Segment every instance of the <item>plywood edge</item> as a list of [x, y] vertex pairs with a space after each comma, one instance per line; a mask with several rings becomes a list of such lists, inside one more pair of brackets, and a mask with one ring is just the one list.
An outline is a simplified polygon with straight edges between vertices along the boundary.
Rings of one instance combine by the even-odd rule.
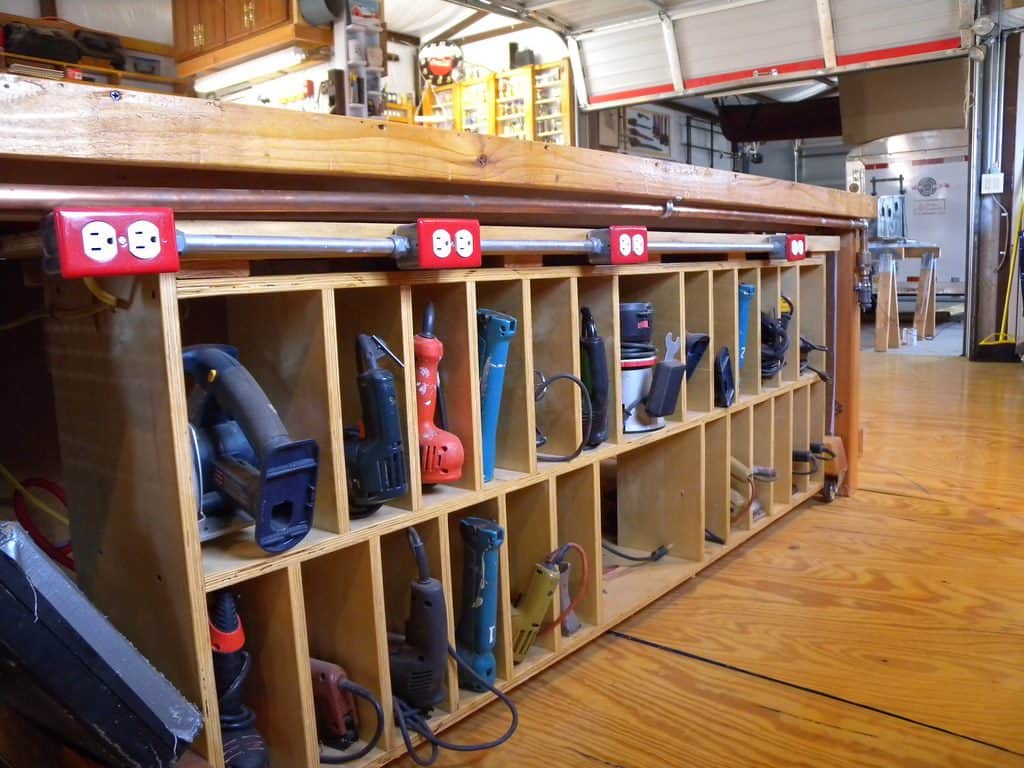
[[107, 91], [67, 82], [50, 81], [0, 74], [0, 155], [38, 158], [53, 161], [88, 161], [108, 164], [389, 179], [400, 184], [414, 180], [560, 192], [576, 196], [582, 190], [700, 204], [857, 218], [874, 215], [871, 198], [826, 188], [708, 168], [582, 149], [330, 115], [297, 113], [161, 94], [125, 92], [115, 101]]

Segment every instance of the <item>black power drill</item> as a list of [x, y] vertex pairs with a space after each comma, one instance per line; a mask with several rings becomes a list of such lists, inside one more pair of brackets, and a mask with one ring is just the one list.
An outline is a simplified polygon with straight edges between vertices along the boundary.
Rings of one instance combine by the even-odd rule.
[[401, 425], [401, 418], [393, 374], [379, 366], [377, 361], [386, 354], [401, 366], [405, 367], [378, 336], [359, 334], [356, 341], [356, 354], [359, 373], [357, 378], [362, 415], [361, 427], [349, 427], [344, 430], [345, 456], [351, 518], [361, 518], [372, 514], [385, 502], [408, 493], [408, 476]]

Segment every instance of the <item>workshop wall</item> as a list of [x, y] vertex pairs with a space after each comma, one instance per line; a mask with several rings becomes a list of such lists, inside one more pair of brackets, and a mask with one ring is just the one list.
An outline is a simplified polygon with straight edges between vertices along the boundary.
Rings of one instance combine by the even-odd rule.
[[515, 42], [521, 50], [529, 49], [535, 53], [535, 63], [541, 64], [555, 62], [567, 57], [568, 53], [565, 43], [554, 31], [540, 28], [535, 28], [497, 37], [463, 46], [464, 61], [470, 66], [476, 65], [493, 72], [500, 72], [510, 68], [509, 53], [509, 44]]
[[[143, 2], [126, 2], [122, 0], [57, 0], [57, 15], [70, 22], [116, 34], [148, 40], [169, 45], [173, 43], [172, 4], [170, 0], [147, 0]], [[37, 0], [3, 0], [0, 4], [0, 10], [26, 16], [39, 17], [39, 5]]]

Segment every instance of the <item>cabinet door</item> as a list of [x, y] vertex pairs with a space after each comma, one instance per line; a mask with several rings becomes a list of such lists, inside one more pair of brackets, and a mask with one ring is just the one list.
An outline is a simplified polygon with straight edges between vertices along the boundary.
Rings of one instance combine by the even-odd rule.
[[204, 41], [203, 50], [207, 51], [222, 46], [225, 41], [225, 5], [224, 0], [202, 0], [200, 14], [204, 32]]
[[179, 61], [197, 53], [202, 47], [202, 26], [200, 18], [200, 0], [174, 0], [172, 8], [173, 12], [175, 53]]
[[290, 0], [225, 0], [226, 38], [230, 41], [258, 32], [289, 20], [291, 11]]

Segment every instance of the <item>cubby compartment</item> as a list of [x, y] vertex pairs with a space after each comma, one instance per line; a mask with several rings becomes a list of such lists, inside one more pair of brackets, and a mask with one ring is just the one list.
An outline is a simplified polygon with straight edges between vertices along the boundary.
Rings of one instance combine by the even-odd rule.
[[[827, 405], [828, 385], [820, 380], [814, 380], [809, 387], [809, 394], [810, 408], [809, 419], [810, 441], [816, 443], [823, 443], [826, 434], [827, 416]], [[822, 466], [817, 472], [808, 479], [813, 486], [824, 481], [824, 467]]]
[[[459, 282], [416, 285], [412, 287], [412, 306], [414, 334], [423, 334], [427, 307], [433, 308], [433, 335], [444, 353], [438, 365], [441, 387], [432, 394], [426, 387], [421, 394], [418, 381], [421, 365], [433, 362], [425, 356], [434, 354], [435, 341], [414, 336], [414, 356], [417, 343], [421, 344], [425, 355], [422, 360], [414, 357], [414, 397], [416, 401], [416, 444], [411, 452], [420, 463], [423, 508], [459, 501], [465, 492], [482, 488], [482, 477], [479, 435], [479, 353], [476, 342], [475, 296], [468, 284]], [[421, 443], [420, 400], [429, 423], [426, 430], [433, 432], [433, 426], [451, 433], [461, 444], [463, 458], [459, 477], [453, 481], [431, 482], [452, 471], [450, 438], [436, 433], [426, 451]]]
[[[705, 511], [705, 529], [719, 539], [728, 543], [730, 527], [730, 415], [723, 415], [704, 424]], [[722, 545], [711, 542], [705, 542], [706, 549]]]
[[[346, 288], [334, 291], [337, 322], [337, 340], [342, 408], [348, 440], [367, 440], [357, 465], [345, 467], [349, 484], [353, 483], [352, 476], [357, 475], [364, 488], [398, 486], [403, 472], [407, 487], [404, 493], [389, 499], [371, 514], [357, 509], [350, 496], [348, 506], [351, 530], [358, 530], [387, 522], [417, 507], [421, 496], [415, 400], [412, 305], [410, 288], [398, 286]], [[395, 403], [382, 398], [387, 394], [371, 386], [367, 387], [368, 403], [375, 411], [364, 415], [358, 377], [368, 368], [357, 345], [357, 337], [361, 334], [377, 336], [404, 366], [400, 366], [387, 354], [377, 349], [380, 358], [375, 365], [393, 375]], [[401, 435], [403, 467], [389, 449], [396, 426]], [[370, 421], [382, 424], [379, 435], [368, 434], [365, 427]], [[383, 423], [380, 416], [394, 408], [398, 411], [397, 425], [392, 417]]]
[[[380, 545], [384, 618], [389, 644], [392, 639], [400, 640], [404, 636], [411, 609], [411, 584], [420, 578], [416, 560], [410, 544], [408, 527], [380, 536]], [[451, 578], [447, 521], [444, 516], [420, 522], [413, 526], [423, 542], [427, 556], [431, 576], [442, 584], [447, 639], [449, 644], [454, 644], [454, 629], [451, 596]], [[455, 711], [459, 697], [458, 683], [450, 657], [445, 666], [445, 696], [431, 712], [432, 719]], [[389, 667], [387, 680], [391, 692], [396, 695], [401, 687], [391, 677]], [[439, 610], [437, 606], [427, 601], [425, 609]], [[393, 743], [399, 743], [401, 737], [392, 733]], [[387, 648], [383, 658], [388, 659]]]
[[782, 370], [781, 375], [782, 380], [788, 382], [795, 381], [799, 378], [800, 360], [800, 344], [802, 305], [800, 270], [799, 265], [781, 268], [780, 285], [780, 294], [790, 300], [792, 308], [792, 316], [790, 320], [788, 334], [789, 344], [786, 354], [786, 363]]
[[[458, 643], [458, 628], [464, 612], [467, 587], [464, 571], [468, 549], [460, 524], [465, 518], [476, 517], [491, 521], [505, 529], [505, 538], [498, 550], [497, 597], [497, 619], [493, 650], [496, 662], [495, 672], [496, 684], [501, 684], [511, 678], [513, 667], [511, 652], [510, 606], [508, 598], [509, 548], [507, 527], [505, 520], [504, 499], [499, 497], [450, 513], [448, 517], [448, 529], [451, 572], [453, 615], [453, 623]], [[459, 689], [460, 707], [479, 695], [472, 691]], [[453, 671], [454, 677], [457, 681], [457, 671]]]
[[713, 320], [712, 335], [713, 345], [709, 350], [716, 356], [722, 348], [728, 348], [730, 363], [736, 388], [737, 399], [742, 390], [738, 355], [738, 288], [737, 271], [733, 269], [712, 271], [713, 297]]
[[[551, 378], [559, 374], [570, 374], [578, 377], [580, 369], [579, 326], [579, 307], [575, 278], [552, 278], [530, 280], [534, 384], [539, 384], [542, 377]], [[579, 388], [566, 379], [552, 382], [543, 398], [535, 401], [535, 424], [538, 442], [537, 453], [539, 468], [543, 469], [547, 463], [542, 456], [565, 456], [574, 452], [582, 440], [582, 394]]]
[[630, 560], [606, 549], [602, 555], [605, 620], [614, 619], [696, 571], [704, 555], [704, 500], [703, 429], [699, 423], [680, 432], [666, 436], [655, 444], [638, 446], [601, 465], [602, 518], [605, 523], [603, 535], [619, 551], [633, 557], [645, 557], [665, 546], [669, 553], [655, 562]]
[[[551, 480], [544, 480], [506, 495], [506, 539], [509, 569], [508, 600], [512, 606], [527, 592], [535, 569], [557, 546], [555, 524], [553, 489]], [[551, 624], [557, 616], [557, 600], [552, 600], [548, 610], [544, 613], [541, 633], [521, 662], [513, 666], [513, 677], [523, 676], [537, 663], [559, 648], [560, 634]], [[516, 638], [513, 630], [512, 640], [514, 652]], [[511, 622], [515, 626], [514, 612]]]
[[776, 469], [777, 479], [773, 488], [773, 514], [788, 506], [792, 496], [793, 466], [792, 456], [793, 448], [793, 434], [792, 430], [793, 414], [793, 392], [785, 392], [775, 396], [772, 409], [773, 417], [773, 465]]
[[[760, 290], [758, 298], [759, 312], [775, 318], [779, 317], [780, 305], [780, 269], [773, 267], [765, 267], [760, 269]], [[769, 388], [778, 388], [782, 383], [781, 371], [775, 371], [773, 375], [767, 376], [762, 375], [761, 385], [762, 389]], [[762, 371], [767, 367], [762, 348]], [[762, 334], [762, 344], [765, 342]]]
[[714, 388], [713, 363], [718, 342], [712, 333], [712, 280], [710, 271], [688, 271], [682, 273], [684, 284], [684, 303], [685, 315], [684, 328], [686, 333], [701, 333], [709, 335], [710, 339], [707, 350], [686, 385], [687, 418], [695, 418], [712, 410], [714, 399]]
[[[654, 346], [657, 361], [665, 360], [669, 333], [673, 342], [680, 345], [678, 352], [674, 353], [674, 358], [685, 363], [686, 359], [683, 302], [683, 288], [680, 273], [667, 271], [661, 273], [623, 275], [619, 277], [619, 304], [648, 302], [654, 310], [650, 344]], [[683, 421], [687, 412], [687, 388], [684, 382], [674, 411], [664, 417], [666, 423]], [[625, 401], [636, 400], [632, 388], [627, 392], [626, 379], [621, 371], [617, 371], [623, 391], [623, 404], [626, 408], [633, 404]], [[648, 432], [638, 432], [625, 434], [626, 439], [638, 439]], [[623, 331], [620, 317], [620, 342]], [[641, 403], [634, 408], [644, 408]]]
[[[310, 657], [341, 666], [351, 681], [367, 689], [382, 705], [385, 713], [385, 728], [377, 749], [365, 757], [368, 761], [391, 746], [391, 707], [382, 704], [391, 700], [390, 685], [385, 667], [387, 656], [384, 606], [380, 598], [381, 566], [379, 543], [371, 539], [305, 562], [301, 566], [301, 572], [309, 653]], [[348, 753], [361, 749], [374, 734], [377, 719], [372, 706], [362, 698], [356, 698], [360, 741], [349, 748]], [[324, 749], [325, 754], [336, 755], [334, 750]]]
[[[587, 556], [587, 583], [582, 582], [583, 576], [579, 555], [575, 552], [569, 552], [569, 595], [572, 600], [579, 596], [574, 612], [584, 626], [601, 625], [600, 580], [602, 558], [601, 547], [599, 474], [597, 465], [590, 465], [556, 477], [557, 543], [560, 547], [572, 542], [580, 546]], [[578, 634], [566, 636], [563, 630], [564, 642], [572, 642]], [[559, 603], [559, 611], [564, 610], [565, 606]]]
[[[776, 469], [777, 477], [781, 476], [780, 468], [776, 466], [776, 457], [774, 443], [774, 428], [773, 399], [768, 399], [754, 404], [752, 412], [753, 454], [753, 466]], [[760, 504], [760, 510], [753, 510], [752, 524], [756, 525], [765, 521], [772, 512], [775, 487], [779, 481], [771, 482], [755, 480], [754, 486], [757, 500]]]
[[[792, 420], [792, 446], [794, 451], [809, 451], [811, 442], [810, 419], [810, 386], [802, 386], [792, 392], [793, 407]], [[795, 494], [805, 494], [808, 490], [810, 477], [817, 473], [812, 472], [812, 465], [794, 462], [792, 471], [793, 479], [792, 489]]]
[[[758, 395], [761, 390], [761, 330], [759, 300], [761, 282], [759, 269], [740, 269], [738, 273], [737, 297], [739, 302], [737, 309], [738, 352], [736, 366], [740, 395]], [[743, 314], [746, 314], [745, 323], [741, 323]], [[745, 306], [746, 312], [740, 311]]]
[[[478, 359], [489, 352], [486, 348], [488, 334], [486, 328], [481, 326], [480, 318], [488, 310], [515, 318], [516, 331], [509, 341], [500, 400], [494, 443], [495, 468], [492, 480], [488, 480], [484, 474], [485, 483], [514, 480], [536, 471], [535, 424], [533, 401], [533, 358], [532, 339], [528, 319], [530, 315], [530, 292], [524, 280], [495, 280], [475, 283], [477, 316]], [[489, 385], [493, 387], [493, 378], [479, 368], [481, 409], [494, 408], [488, 401]], [[487, 439], [485, 414], [481, 413], [482, 432], [480, 437], [482, 456]], [[482, 458], [482, 472], [487, 462]]]
[[[828, 342], [826, 326], [826, 266], [822, 264], [807, 264], [800, 266], [800, 294], [801, 298], [800, 333], [811, 342], [820, 346], [827, 346]], [[807, 354], [807, 361], [810, 367], [826, 373], [828, 365], [826, 351], [812, 350]], [[812, 370], [811, 375], [815, 375]]]
[[729, 416], [729, 433], [730, 513], [730, 530], [749, 530], [752, 525], [752, 511], [747, 501], [750, 497], [750, 486], [738, 478], [733, 478], [732, 461], [734, 459], [749, 470], [754, 464], [753, 421], [753, 406], [734, 410]]
[[[306, 638], [301, 579], [297, 567], [288, 567], [236, 584], [229, 588], [236, 598], [237, 611], [244, 630], [246, 651], [251, 655], [251, 669], [244, 683], [243, 702], [254, 711], [256, 727], [266, 740], [271, 765], [305, 766], [319, 763], [313, 732], [315, 725], [307, 721], [306, 713], [312, 712], [312, 694]], [[216, 727], [217, 714], [209, 713], [206, 727]]]
[[[343, 458], [340, 454], [341, 406], [337, 396], [336, 350], [334, 344], [334, 306], [327, 291], [312, 290], [271, 294], [216, 296], [182, 301], [179, 305], [182, 344], [186, 347], [197, 344], [227, 344], [237, 349], [239, 360], [263, 390], [293, 440], [315, 440], [319, 449], [313, 529], [296, 548], [308, 546], [346, 529]], [[216, 578], [274, 556], [257, 546], [254, 525], [203, 542], [203, 567], [207, 578]]]
[[[618, 308], [619, 298], [618, 279], [612, 276], [589, 276], [577, 278], [577, 286], [581, 314], [584, 307], [588, 308], [595, 321], [598, 335], [603, 339], [606, 368], [608, 372], [608, 388], [606, 414], [606, 443], [616, 443], [622, 440], [622, 425], [621, 420], [622, 404], [619, 370], [621, 357], [617, 341], [619, 337], [619, 317]], [[581, 350], [581, 372], [586, 380], [587, 361]], [[585, 331], [581, 324], [581, 334]]]

